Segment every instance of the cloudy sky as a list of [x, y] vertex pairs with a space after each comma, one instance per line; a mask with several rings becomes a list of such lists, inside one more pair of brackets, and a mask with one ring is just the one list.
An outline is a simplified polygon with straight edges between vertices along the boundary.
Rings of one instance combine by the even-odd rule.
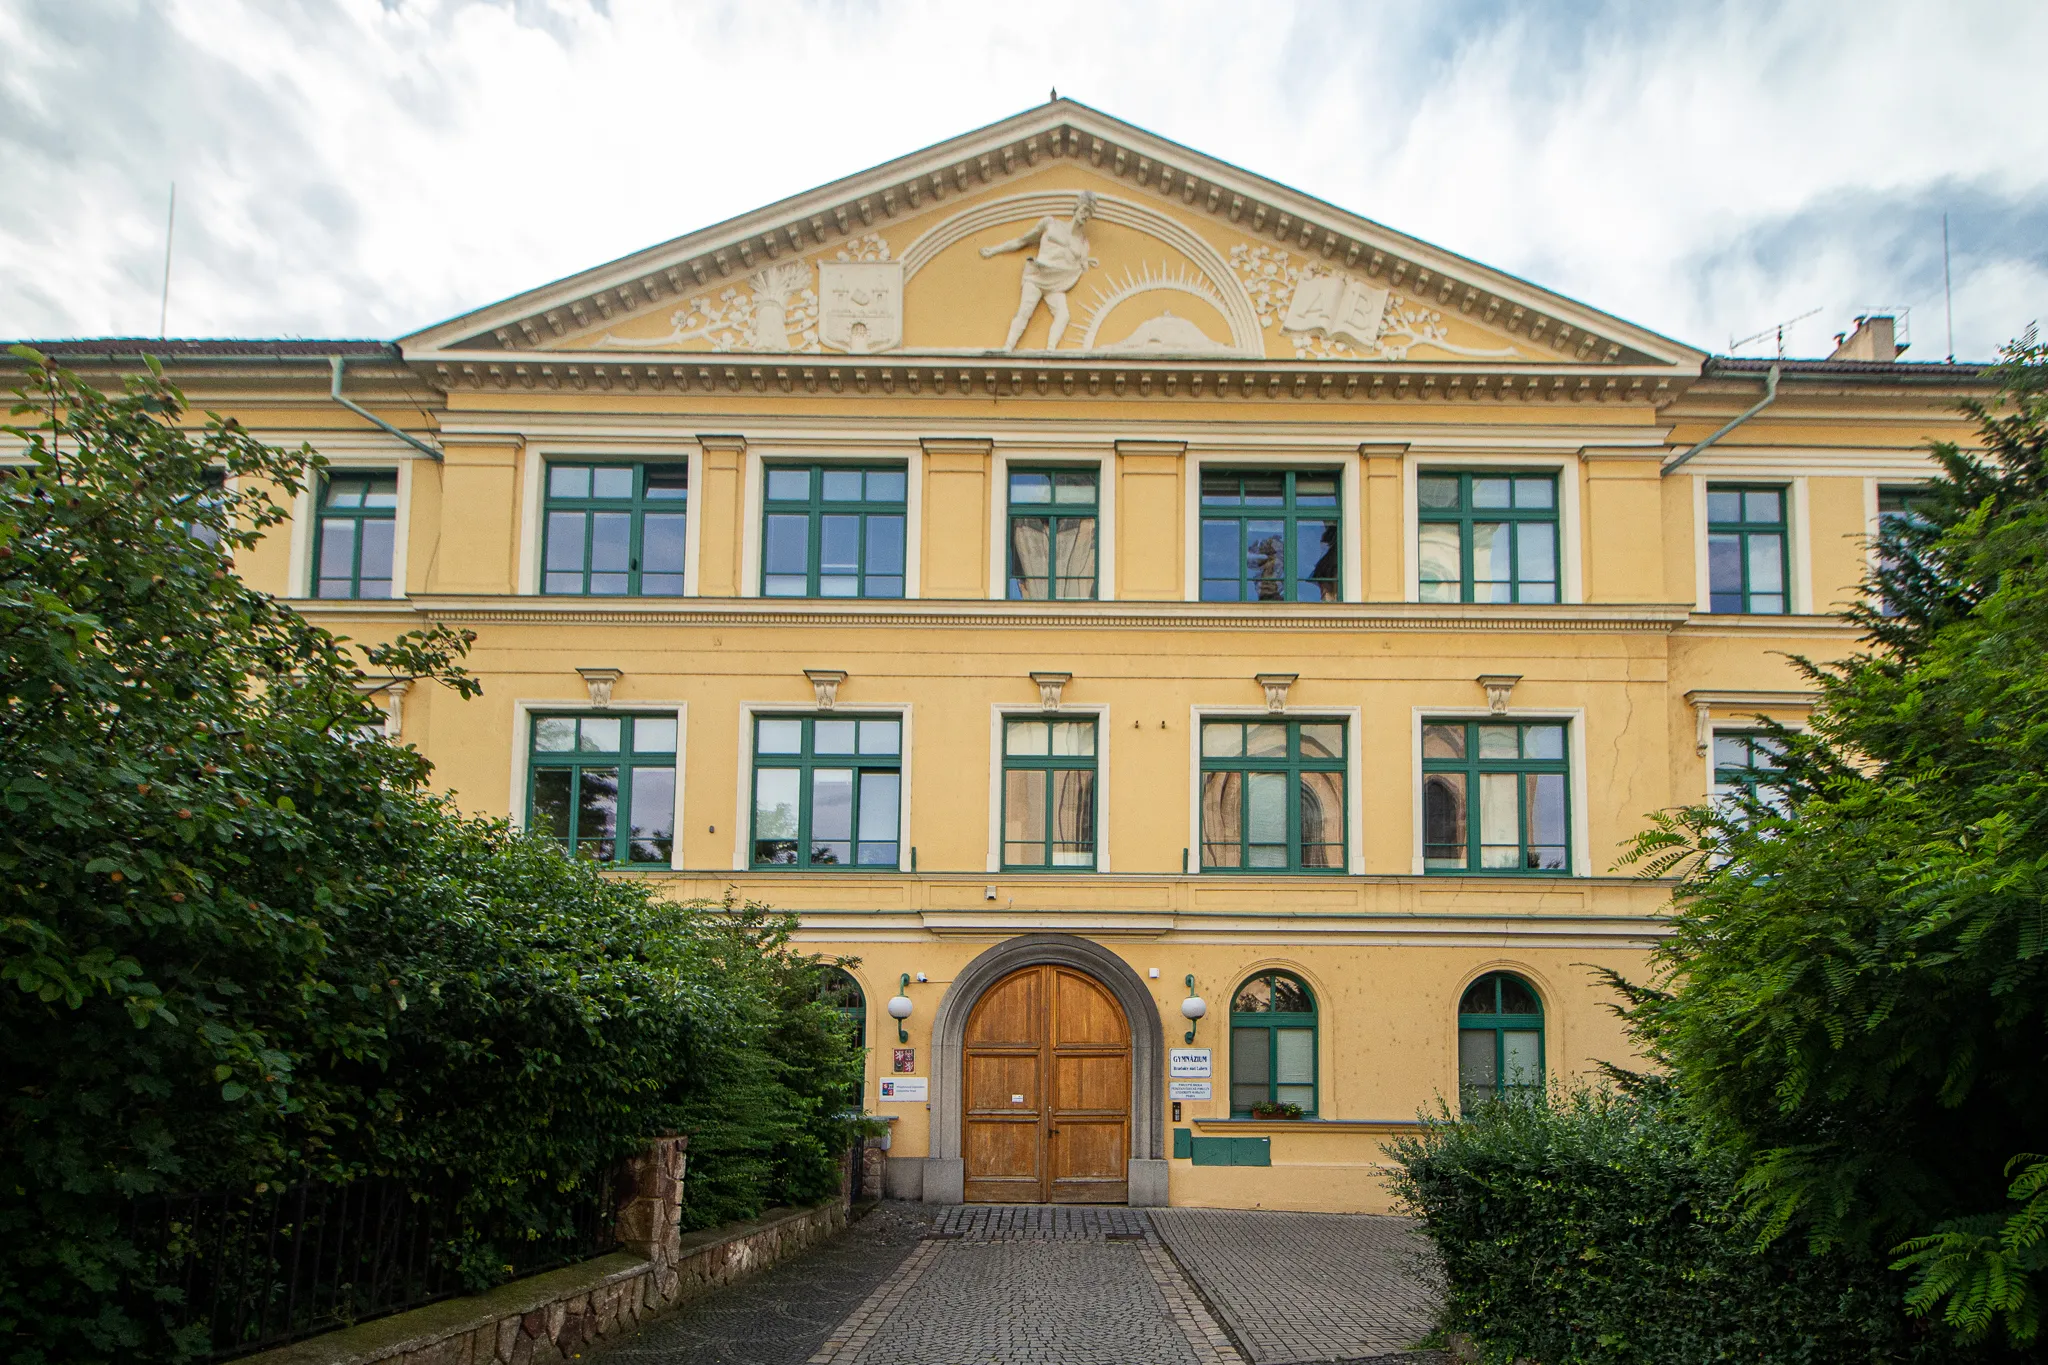
[[0, 0], [0, 336], [150, 335], [158, 326], [167, 191], [176, 180], [178, 212], [168, 320], [172, 336], [394, 336], [1002, 118], [1060, 91], [1134, 123], [1709, 350], [1815, 308], [1787, 337], [1790, 354], [1823, 354], [1855, 312], [1909, 306], [1914, 360], [1946, 355], [1940, 220], [1950, 215], [1956, 354], [1979, 359], [2048, 311], [2048, 124], [2038, 92], [2048, 4], [1868, 0], [1845, 3], [1225, 3], [705, 0]]

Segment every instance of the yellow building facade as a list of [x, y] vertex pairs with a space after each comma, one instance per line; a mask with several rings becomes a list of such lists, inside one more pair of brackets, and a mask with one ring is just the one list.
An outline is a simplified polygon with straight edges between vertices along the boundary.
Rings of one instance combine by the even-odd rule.
[[[1830, 361], [1721, 360], [1064, 101], [392, 343], [151, 343], [198, 406], [233, 414], [271, 442], [311, 441], [329, 468], [240, 572], [334, 630], [365, 641], [435, 621], [475, 631], [476, 701], [420, 688], [392, 700], [391, 730], [469, 810], [512, 817], [680, 898], [751, 897], [799, 914], [803, 948], [844, 959], [870, 1051], [864, 1107], [889, 1121], [887, 1187], [901, 1197], [1387, 1210], [1384, 1144], [1434, 1108], [1502, 1086], [1578, 1077], [1632, 1055], [1592, 968], [1642, 975], [1669, 889], [1616, 866], [1648, 814], [1769, 771], [1745, 733], [1759, 715], [1798, 722], [1807, 700], [1787, 656], [1840, 657], [1855, 638], [1827, 613], [1854, 595], [1879, 517], [1908, 512], [1928, 440], [1965, 434], [1952, 405], [1979, 384], [1972, 368], [1899, 362], [1887, 319], [1866, 320]], [[86, 341], [50, 347], [81, 370], [132, 365], [135, 347]]]

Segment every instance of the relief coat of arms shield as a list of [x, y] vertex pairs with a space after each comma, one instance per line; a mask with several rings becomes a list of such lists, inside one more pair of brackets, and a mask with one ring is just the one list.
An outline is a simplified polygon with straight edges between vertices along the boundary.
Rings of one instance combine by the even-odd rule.
[[855, 354], [882, 352], [897, 348], [902, 342], [903, 267], [901, 262], [820, 262], [819, 267], [819, 340], [824, 347]]

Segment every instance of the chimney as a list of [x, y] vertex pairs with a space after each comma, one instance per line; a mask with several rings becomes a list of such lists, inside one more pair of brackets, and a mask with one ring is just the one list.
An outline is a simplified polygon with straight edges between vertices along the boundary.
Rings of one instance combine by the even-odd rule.
[[1858, 315], [1854, 332], [1845, 338], [1837, 336], [1838, 345], [1828, 359], [1885, 363], [1892, 363], [1905, 348], [1895, 342], [1895, 318], [1890, 314]]

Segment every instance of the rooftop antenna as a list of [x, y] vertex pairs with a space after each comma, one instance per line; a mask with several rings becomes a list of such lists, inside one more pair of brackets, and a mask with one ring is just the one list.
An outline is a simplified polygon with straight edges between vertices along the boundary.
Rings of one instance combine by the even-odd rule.
[[1952, 365], [1955, 360], [1953, 332], [1952, 283], [1951, 279], [1949, 217], [1945, 210], [1942, 217], [1944, 276], [1944, 293], [1947, 329], [1947, 361]]
[[1731, 354], [1741, 347], [1775, 335], [1776, 345], [1776, 357], [1781, 360], [1785, 358], [1785, 335], [1786, 329], [1821, 312], [1821, 308], [1817, 307], [1795, 317], [1773, 324], [1750, 336], [1737, 340], [1732, 338], [1728, 348]]
[[175, 182], [171, 182], [167, 218], [166, 243], [160, 311], [159, 340], [165, 338], [167, 326], [168, 294], [170, 278], [175, 220]]

